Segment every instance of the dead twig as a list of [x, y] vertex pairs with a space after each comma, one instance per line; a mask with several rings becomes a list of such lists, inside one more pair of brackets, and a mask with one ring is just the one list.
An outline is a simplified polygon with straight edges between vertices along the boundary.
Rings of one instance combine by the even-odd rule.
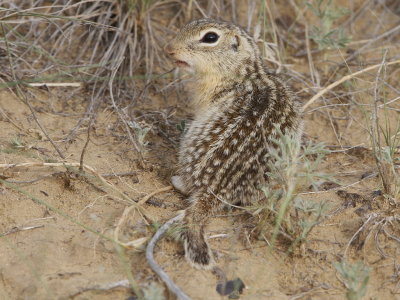
[[380, 35], [372, 39], [367, 43], [366, 44], [355, 51], [347, 58], [346, 57], [346, 62], [353, 60], [357, 55], [361, 54], [363, 50], [371, 48], [371, 45], [376, 42], [395, 33], [400, 30], [400, 24], [396, 26]]
[[150, 198], [159, 193], [160, 193], [171, 190], [174, 188], [172, 186], [168, 186], [157, 190], [147, 195], [137, 202], [137, 204], [130, 206], [125, 208], [123, 213], [121, 217], [118, 221], [117, 225], [114, 231], [114, 239], [121, 245], [125, 247], [130, 247], [139, 248], [145, 244], [147, 242], [148, 238], [146, 237], [137, 239], [133, 241], [126, 243], [120, 241], [119, 238], [119, 234], [123, 225], [127, 222], [126, 221], [132, 210], [136, 208], [136, 205], [141, 205], [147, 202]]
[[101, 285], [95, 285], [91, 287], [80, 288], [78, 291], [68, 297], [72, 299], [85, 292], [94, 290], [107, 291], [115, 288], [120, 287], [130, 288], [130, 285], [129, 280], [125, 279], [126, 280], [121, 280], [116, 282], [108, 283]]
[[13, 180], [6, 180], [7, 182], [15, 184], [29, 184], [34, 183], [47, 178], [62, 174], [63, 172], [56, 172], [46, 175], [30, 180], [21, 181]]
[[[303, 105], [302, 109], [303, 111], [323, 95], [334, 88], [335, 87], [348, 80], [366, 72], [373, 70], [380, 67], [382, 65], [381, 63], [366, 68], [351, 74], [347, 75], [336, 81], [324, 88], [315, 95], [307, 102]], [[396, 60], [394, 61], [388, 62], [387, 61], [386, 66], [392, 65], [400, 63], [400, 60]]]
[[144, 166], [144, 161], [142, 153], [140, 148], [136, 141], [134, 139], [131, 133], [130, 128], [122, 113], [119, 108], [116, 104], [114, 99], [113, 90], [113, 81], [118, 70], [123, 60], [120, 60], [120, 61], [117, 66], [113, 71], [110, 78], [109, 83], [109, 91], [112, 104], [120, 119], [123, 123], [125, 127], [125, 129], [131, 142], [139, 156], [142, 166], [143, 168]]
[[343, 260], [347, 259], [346, 258], [347, 253], [348, 249], [352, 243], [356, 238], [366, 227], [372, 220], [376, 219], [379, 215], [375, 213], [371, 214], [361, 227], [360, 227], [348, 242], [343, 255]]
[[119, 239], [119, 234], [123, 225], [125, 224], [128, 217], [132, 210], [138, 208], [134, 205], [128, 207], [126, 207], [121, 217], [118, 221], [118, 222], [114, 231], [114, 239], [122, 246], [127, 248], [132, 247], [138, 249], [139, 249], [148, 241], [148, 237], [145, 237], [134, 240], [127, 243], [121, 242]]
[[44, 225], [37, 225], [39, 226], [35, 226], [19, 227], [15, 227], [8, 231], [4, 233], [0, 234], [0, 237], [6, 236], [7, 235], [12, 234], [17, 232], [30, 230], [44, 227]]
[[136, 176], [137, 174], [138, 173], [134, 171], [132, 172], [126, 172], [118, 173], [114, 173], [100, 174], [104, 177], [117, 177], [132, 176]]
[[83, 169], [83, 164], [84, 156], [86, 152], [87, 147], [90, 141], [90, 132], [93, 120], [93, 114], [92, 114], [89, 121], [87, 132], [87, 138], [84, 146], [81, 153], [80, 159], [80, 163], [79, 170], [82, 171]]
[[81, 87], [82, 85], [82, 84], [78, 82], [74, 82], [68, 83], [70, 82], [66, 82], [64, 83], [27, 83], [28, 86], [33, 87]]
[[145, 203], [152, 197], [157, 194], [172, 190], [173, 188], [173, 186], [171, 185], [157, 190], [147, 195], [140, 200], [138, 202], [139, 205], [141, 205]]

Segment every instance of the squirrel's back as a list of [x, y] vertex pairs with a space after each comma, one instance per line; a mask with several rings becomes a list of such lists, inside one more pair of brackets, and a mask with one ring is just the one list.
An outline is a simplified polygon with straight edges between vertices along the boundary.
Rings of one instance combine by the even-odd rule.
[[167, 46], [166, 50], [179, 66], [194, 73], [194, 79], [189, 87], [195, 102], [195, 117], [189, 128], [182, 138], [179, 155], [179, 173], [172, 180], [175, 187], [187, 195], [192, 204], [185, 212], [184, 223], [186, 230], [182, 234], [187, 259], [195, 266], [201, 268], [208, 268], [213, 265], [214, 261], [204, 233], [207, 217], [228, 203], [247, 203], [259, 197], [260, 187], [268, 181], [266, 175], [269, 149], [274, 146], [272, 140], [279, 138], [278, 131], [284, 134], [299, 131], [298, 113], [292, 94], [278, 76], [266, 72], [256, 44], [252, 38], [241, 28], [233, 24], [207, 19], [202, 19], [186, 25], [172, 42]]

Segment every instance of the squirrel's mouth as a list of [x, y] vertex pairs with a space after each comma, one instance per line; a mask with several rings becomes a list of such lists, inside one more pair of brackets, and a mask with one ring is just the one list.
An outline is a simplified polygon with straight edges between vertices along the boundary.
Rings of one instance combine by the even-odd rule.
[[175, 63], [178, 67], [181, 67], [186, 68], [191, 66], [186, 62], [181, 60], [180, 60], [176, 60]]

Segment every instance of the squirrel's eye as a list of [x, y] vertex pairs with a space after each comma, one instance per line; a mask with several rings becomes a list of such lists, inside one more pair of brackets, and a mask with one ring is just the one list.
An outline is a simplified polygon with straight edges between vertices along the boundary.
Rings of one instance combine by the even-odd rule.
[[209, 32], [207, 33], [206, 33], [200, 41], [204, 43], [215, 43], [219, 38], [218, 34], [217, 34], [214, 32]]

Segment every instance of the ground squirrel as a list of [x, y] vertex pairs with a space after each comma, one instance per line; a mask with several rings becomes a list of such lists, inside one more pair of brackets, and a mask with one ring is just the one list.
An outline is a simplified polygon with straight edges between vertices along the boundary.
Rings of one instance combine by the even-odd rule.
[[299, 131], [298, 112], [291, 93], [279, 77], [265, 68], [258, 48], [252, 37], [240, 27], [230, 23], [208, 19], [200, 19], [187, 24], [167, 46], [166, 51], [178, 66], [193, 73], [194, 79], [189, 87], [194, 103], [194, 119], [181, 141], [179, 156], [179, 174], [171, 179], [174, 187], [187, 196], [191, 204], [180, 218], [184, 226], [181, 235], [184, 245], [186, 258], [194, 267], [208, 269], [215, 263], [205, 235], [205, 227], [208, 217], [220, 209], [226, 204], [249, 203], [261, 196], [260, 187], [267, 182], [266, 174], [267, 170], [268, 151], [272, 145], [271, 138], [277, 138], [277, 127], [284, 133]]

